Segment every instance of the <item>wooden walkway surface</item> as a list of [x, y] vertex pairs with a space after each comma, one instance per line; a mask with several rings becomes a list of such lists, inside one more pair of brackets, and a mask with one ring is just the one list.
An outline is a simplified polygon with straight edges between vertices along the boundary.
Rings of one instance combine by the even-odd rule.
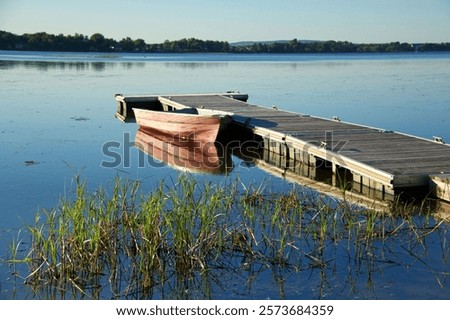
[[347, 169], [362, 179], [369, 178], [371, 183], [362, 182], [374, 186], [379, 183], [386, 188], [394, 188], [414, 187], [428, 185], [430, 175], [444, 173], [450, 173], [450, 146], [446, 144], [385, 130], [333, 120], [321, 118], [263, 107], [250, 104], [227, 97], [216, 95], [188, 96], [164, 96], [164, 101], [171, 101], [173, 106], [186, 106], [212, 109], [234, 113], [233, 118], [235, 122], [250, 129], [256, 134], [286, 144], [294, 154], [306, 152], [310, 155], [326, 160], [339, 167]]
[[[430, 175], [450, 174], [450, 145], [405, 134], [340, 121], [339, 119], [327, 119], [249, 104], [240, 95], [202, 94], [200, 95], [171, 95], [130, 97], [116, 96], [119, 106], [117, 116], [123, 120], [127, 117], [134, 102], [139, 107], [145, 107], [145, 102], [151, 101], [153, 109], [155, 102], [174, 108], [190, 107], [211, 109], [233, 113], [233, 121], [260, 138], [264, 143], [264, 148], [289, 159], [290, 164], [299, 162], [314, 167], [316, 163], [325, 161], [332, 169], [333, 174], [343, 169], [351, 173], [354, 184], [380, 191], [384, 194], [394, 195], [396, 190], [401, 188], [430, 186]], [[127, 99], [129, 105], [125, 107]]]

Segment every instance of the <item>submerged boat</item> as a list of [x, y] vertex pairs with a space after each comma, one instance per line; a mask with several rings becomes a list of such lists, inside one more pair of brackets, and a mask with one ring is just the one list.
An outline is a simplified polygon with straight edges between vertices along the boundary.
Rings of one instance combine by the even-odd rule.
[[191, 108], [185, 108], [168, 111], [159, 111], [133, 108], [136, 121], [141, 128], [157, 130], [178, 139], [190, 140], [204, 142], [214, 142], [219, 132], [225, 128], [232, 120], [232, 114], [215, 110]]

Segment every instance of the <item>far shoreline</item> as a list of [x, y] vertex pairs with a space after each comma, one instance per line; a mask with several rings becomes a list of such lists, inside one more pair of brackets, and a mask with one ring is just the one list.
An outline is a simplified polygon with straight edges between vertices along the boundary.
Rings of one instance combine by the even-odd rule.
[[324, 53], [328, 54], [351, 53], [391, 53], [414, 52], [450, 52], [450, 42], [434, 43], [409, 43], [405, 42], [373, 43], [354, 43], [347, 41], [336, 41], [332, 40], [324, 41], [302, 40], [297, 39], [272, 41], [252, 42], [254, 41], [230, 43], [226, 41], [206, 40], [191, 38], [171, 41], [167, 40], [162, 43], [147, 44], [143, 39], [132, 39], [128, 37], [124, 38], [119, 41], [105, 37], [99, 33], [95, 33], [89, 37], [83, 34], [67, 35], [60, 34], [56, 35], [40, 32], [32, 34], [17, 35], [9, 32], [0, 30], [0, 50], [23, 51], [72, 52], [117, 53], [155, 53], [159, 54], [190, 53], [235, 53], [242, 54], [246, 53], [271, 54], [311, 54]]

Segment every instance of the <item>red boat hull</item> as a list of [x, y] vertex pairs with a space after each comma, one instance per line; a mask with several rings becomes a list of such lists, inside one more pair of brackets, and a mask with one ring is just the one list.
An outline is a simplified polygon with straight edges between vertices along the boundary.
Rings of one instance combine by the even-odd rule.
[[181, 113], [176, 112], [144, 110], [145, 109], [133, 109], [135, 115], [136, 121], [141, 128], [148, 129], [154, 129], [164, 133], [170, 135], [176, 139], [183, 139], [204, 142], [213, 142], [216, 140], [219, 130], [231, 119], [226, 119], [227, 117], [216, 115], [208, 115]]

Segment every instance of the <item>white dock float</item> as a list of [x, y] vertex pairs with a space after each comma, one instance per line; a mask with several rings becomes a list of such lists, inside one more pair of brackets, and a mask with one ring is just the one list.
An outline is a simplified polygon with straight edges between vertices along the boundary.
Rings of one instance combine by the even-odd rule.
[[440, 199], [450, 202], [450, 174], [439, 174], [437, 175], [431, 175], [430, 178], [430, 190], [432, 195], [437, 198]]

